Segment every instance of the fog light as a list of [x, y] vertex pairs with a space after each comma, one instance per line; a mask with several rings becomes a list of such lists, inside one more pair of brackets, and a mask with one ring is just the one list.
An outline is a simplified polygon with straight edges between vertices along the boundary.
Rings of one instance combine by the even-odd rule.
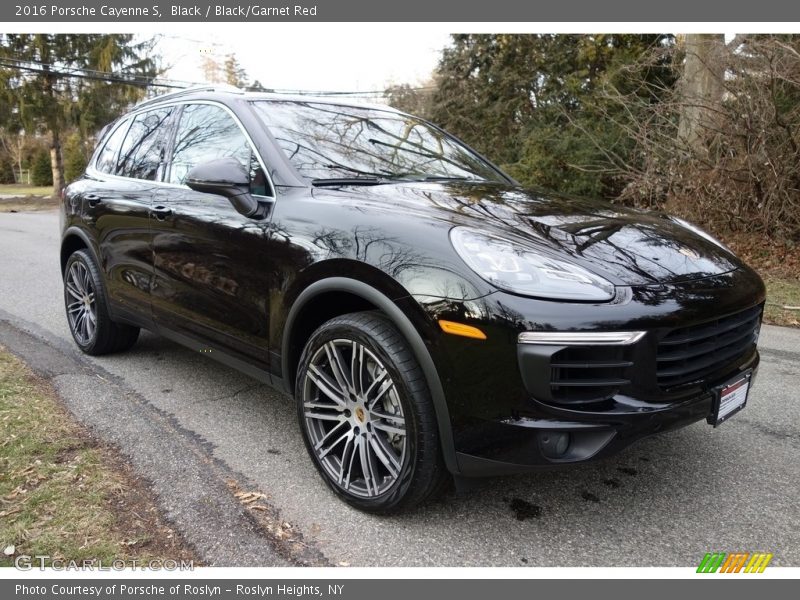
[[562, 458], [568, 449], [570, 444], [570, 436], [569, 432], [543, 431], [538, 434], [539, 447], [543, 455], [548, 458]]

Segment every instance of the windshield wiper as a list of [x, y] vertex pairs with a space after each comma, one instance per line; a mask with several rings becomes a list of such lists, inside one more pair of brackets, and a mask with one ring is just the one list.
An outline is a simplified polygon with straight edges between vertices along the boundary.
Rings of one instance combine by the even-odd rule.
[[484, 182], [487, 180], [476, 178], [453, 176], [426, 176], [423, 181], [448, 181], [471, 182]]
[[385, 179], [374, 177], [344, 177], [340, 178], [320, 178], [311, 180], [311, 184], [316, 187], [320, 187], [327, 186], [331, 187], [344, 186], [370, 186], [379, 185], [389, 182]]
[[485, 180], [481, 179], [458, 176], [430, 175], [403, 175], [397, 177], [402, 177], [404, 181], [423, 182], [451, 181], [458, 182], [485, 182]]
[[480, 183], [485, 182], [485, 180], [473, 178], [450, 176], [438, 176], [434, 175], [428, 176], [409, 176], [405, 174], [397, 174], [384, 177], [373, 177], [369, 176], [355, 177], [323, 178], [318, 178], [311, 181], [312, 185], [316, 187], [321, 187], [325, 186], [332, 187], [354, 185], [365, 186], [384, 185], [382, 184], [409, 182], [434, 182], [441, 181], [446, 182], [450, 181], [457, 182]]

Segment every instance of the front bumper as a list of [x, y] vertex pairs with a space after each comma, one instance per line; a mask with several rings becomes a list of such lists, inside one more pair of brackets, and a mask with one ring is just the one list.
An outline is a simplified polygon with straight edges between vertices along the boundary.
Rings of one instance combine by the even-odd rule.
[[[447, 398], [459, 475], [467, 476], [495, 475], [535, 470], [585, 462], [612, 455], [639, 439], [704, 420], [711, 414], [715, 388], [746, 369], [758, 369], [759, 357], [756, 344], [765, 289], [757, 275], [748, 269], [701, 281], [641, 290], [629, 289], [626, 296], [610, 304], [582, 305], [542, 301], [499, 293], [475, 300], [458, 302], [432, 298], [416, 298], [430, 318], [458, 321], [478, 327], [487, 334], [487, 340], [472, 340], [441, 334], [430, 346]], [[587, 332], [640, 331], [647, 332], [619, 353], [585, 357], [580, 354], [557, 355], [566, 348], [555, 345], [518, 344], [519, 333], [528, 332]], [[705, 334], [707, 325], [715, 320], [723, 331], [738, 322], [729, 316], [742, 314], [756, 324], [748, 340], [734, 342], [735, 349], [722, 356], [715, 344], [740, 334], [723, 332], [724, 337], [679, 344], [686, 332], [697, 328]], [[580, 363], [597, 359], [614, 367], [594, 372], [577, 370], [556, 372], [554, 366], [559, 355], [559, 363]], [[583, 387], [567, 388], [555, 384], [564, 380], [580, 386], [585, 372], [594, 378], [591, 389]], [[694, 366], [710, 365], [694, 376]], [[684, 354], [690, 358], [664, 363]]]
[[673, 403], [646, 405], [640, 401], [617, 395], [608, 410], [595, 412], [562, 410], [561, 418], [537, 418], [521, 416], [485, 423], [472, 430], [470, 452], [457, 452], [457, 459], [462, 476], [490, 476], [526, 472], [591, 461], [615, 454], [636, 441], [654, 434], [674, 430], [710, 418], [714, 397], [713, 389], [745, 369], [754, 369], [754, 379], [759, 363], [759, 355], [757, 351], [735, 367], [731, 375], [709, 383], [709, 389], [691, 397]]

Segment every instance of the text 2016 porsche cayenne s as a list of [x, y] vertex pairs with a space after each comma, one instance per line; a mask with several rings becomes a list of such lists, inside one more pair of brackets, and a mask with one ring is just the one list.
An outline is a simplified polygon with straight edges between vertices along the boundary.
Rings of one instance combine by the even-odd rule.
[[449, 474], [464, 477], [519, 472], [583, 462], [615, 453], [641, 437], [704, 420], [716, 426], [744, 407], [758, 364], [757, 342], [765, 293], [760, 278], [710, 235], [671, 216], [523, 189], [480, 155], [435, 126], [392, 109], [206, 88], [181, 92], [145, 102], [107, 128], [84, 176], [67, 187], [63, 198], [61, 260], [67, 316], [76, 344], [90, 355], [129, 349], [143, 327], [200, 350], [294, 395], [304, 444], [324, 480], [337, 495], [362, 510], [385, 512], [411, 507], [436, 491]]

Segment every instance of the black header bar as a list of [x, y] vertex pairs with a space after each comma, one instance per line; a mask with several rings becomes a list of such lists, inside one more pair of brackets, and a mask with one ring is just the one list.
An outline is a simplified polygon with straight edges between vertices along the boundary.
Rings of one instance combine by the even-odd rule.
[[398, 3], [375, 0], [301, 0], [297, 3], [287, 0], [198, 0], [194, 1], [130, 0], [11, 0], [0, 5], [0, 20], [6, 23], [67, 22], [290, 22], [571, 22], [800, 22], [800, 3], [783, 0], [760, 0], [756, 2], [740, 0], [672, 0], [668, 2], [644, 2], [637, 0], [404, 0]]

